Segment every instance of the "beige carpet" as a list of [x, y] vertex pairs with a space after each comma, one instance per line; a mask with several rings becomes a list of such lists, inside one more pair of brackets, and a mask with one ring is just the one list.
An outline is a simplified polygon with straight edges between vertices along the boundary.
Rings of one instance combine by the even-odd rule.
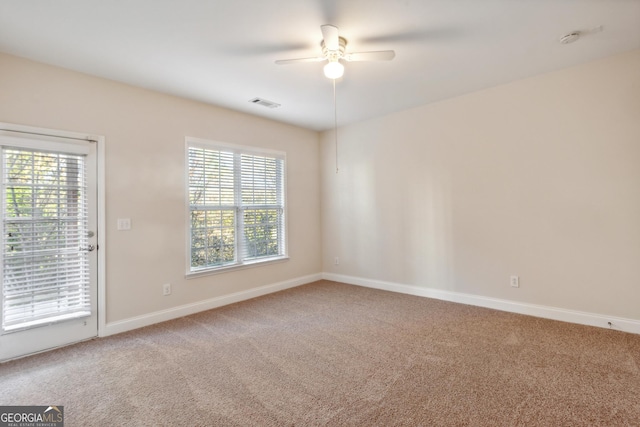
[[575, 325], [422, 298], [323, 281], [123, 334], [84, 343], [0, 365], [0, 405], [64, 405], [66, 426], [509, 426], [640, 426], [640, 336], [616, 331]]

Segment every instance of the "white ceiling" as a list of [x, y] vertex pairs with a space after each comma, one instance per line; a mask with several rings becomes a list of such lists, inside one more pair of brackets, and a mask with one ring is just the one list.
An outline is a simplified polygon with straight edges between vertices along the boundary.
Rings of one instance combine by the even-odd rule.
[[[337, 82], [337, 108], [339, 125], [374, 117], [623, 52], [640, 48], [640, 0], [232, 0], [0, 0], [0, 51], [54, 65], [317, 130], [334, 127], [332, 82], [323, 76], [321, 63], [275, 65], [273, 60], [320, 55], [321, 24], [334, 24], [348, 41], [347, 51], [396, 50], [394, 61], [347, 63], [344, 77]], [[589, 31], [579, 41], [565, 45], [558, 43], [559, 37], [574, 30]], [[270, 109], [247, 102], [257, 96], [283, 105], [278, 109]]]

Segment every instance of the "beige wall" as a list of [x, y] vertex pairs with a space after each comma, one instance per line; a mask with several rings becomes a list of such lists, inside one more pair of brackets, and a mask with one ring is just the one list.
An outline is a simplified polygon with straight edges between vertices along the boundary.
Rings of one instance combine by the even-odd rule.
[[[102, 135], [106, 137], [106, 321], [113, 322], [254, 288], [320, 273], [319, 140], [316, 132], [133, 87], [5, 55], [0, 54], [0, 122], [5, 122]], [[287, 153], [288, 181], [288, 237], [290, 261], [189, 280], [185, 279], [186, 220], [184, 159], [185, 135], [195, 137], [280, 150]], [[116, 231], [116, 219], [129, 217], [132, 221], [131, 231]], [[173, 293], [168, 297], [162, 297], [162, 283], [172, 283]]]
[[[102, 135], [106, 136], [106, 260], [107, 322], [114, 322], [292, 279], [325, 272], [640, 320], [640, 281], [640, 52], [634, 52], [340, 128], [340, 173], [335, 175], [332, 133], [323, 133], [320, 149], [315, 132], [0, 54], [0, 121]], [[189, 280], [185, 279], [184, 137], [190, 136], [287, 151], [288, 160], [289, 248], [291, 259], [287, 262]], [[132, 231], [116, 231], [116, 218], [131, 217]], [[521, 288], [511, 288], [507, 280], [512, 273], [521, 276]], [[173, 295], [163, 298], [160, 285], [172, 282]]]
[[[343, 275], [633, 319], [640, 319], [640, 116], [640, 50], [574, 68], [539, 76], [341, 128], [339, 135], [339, 174], [335, 174], [333, 134], [325, 131], [322, 138], [323, 271]], [[509, 275], [520, 275], [521, 288], [510, 288]], [[335, 256], [340, 257], [340, 265], [334, 265]]]

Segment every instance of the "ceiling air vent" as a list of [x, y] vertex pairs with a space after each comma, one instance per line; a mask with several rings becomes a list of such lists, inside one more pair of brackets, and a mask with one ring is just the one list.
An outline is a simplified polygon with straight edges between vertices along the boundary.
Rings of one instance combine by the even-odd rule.
[[259, 98], [255, 98], [250, 100], [249, 101], [249, 102], [269, 108], [277, 108], [281, 106], [282, 105], [265, 99]]

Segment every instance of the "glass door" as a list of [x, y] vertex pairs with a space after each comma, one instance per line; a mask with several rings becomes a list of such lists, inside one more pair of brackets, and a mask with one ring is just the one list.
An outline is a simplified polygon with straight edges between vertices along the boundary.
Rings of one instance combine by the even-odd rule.
[[74, 141], [66, 143], [60, 140], [13, 138], [0, 136], [1, 151], [2, 205], [2, 223], [0, 248], [2, 284], [1, 304], [0, 361], [29, 354], [91, 338], [97, 336], [97, 326], [96, 183], [96, 162], [95, 143]]

